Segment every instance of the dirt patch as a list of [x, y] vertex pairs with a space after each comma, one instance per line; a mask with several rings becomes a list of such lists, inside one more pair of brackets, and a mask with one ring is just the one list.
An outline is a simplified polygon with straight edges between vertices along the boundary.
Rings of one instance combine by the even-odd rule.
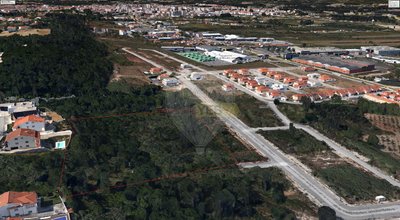
[[64, 120], [64, 118], [62, 116], [55, 112], [50, 111], [45, 113], [47, 114], [47, 115], [51, 117], [54, 122], [60, 122]]
[[149, 59], [162, 66], [166, 68], [171, 71], [177, 71], [180, 67], [180, 63], [174, 60], [168, 58], [159, 54], [155, 53], [154, 51], [142, 50], [136, 50], [138, 51], [133, 51], [143, 56], [148, 59]]
[[129, 66], [114, 65], [114, 72], [113, 77], [111, 81], [117, 81], [121, 79], [124, 79], [131, 84], [140, 85], [150, 84], [150, 80], [149, 79], [144, 73], [144, 72], [149, 70], [152, 66], [145, 63], [141, 63], [143, 64], [139, 65], [136, 63], [135, 65]]
[[45, 35], [49, 35], [51, 31], [50, 29], [29, 29], [27, 30], [21, 30], [17, 32], [11, 32], [5, 31], [0, 33], [0, 37], [7, 36], [17, 35], [24, 36], [35, 35], [39, 35], [43, 36]]

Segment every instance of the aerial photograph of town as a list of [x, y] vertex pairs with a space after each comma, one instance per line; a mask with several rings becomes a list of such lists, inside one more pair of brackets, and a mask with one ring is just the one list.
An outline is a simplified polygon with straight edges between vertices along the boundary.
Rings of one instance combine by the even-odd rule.
[[41, 0], [0, 0], [0, 220], [198, 220], [202, 219], [269, 220], [347, 220], [400, 219], [400, 0]]

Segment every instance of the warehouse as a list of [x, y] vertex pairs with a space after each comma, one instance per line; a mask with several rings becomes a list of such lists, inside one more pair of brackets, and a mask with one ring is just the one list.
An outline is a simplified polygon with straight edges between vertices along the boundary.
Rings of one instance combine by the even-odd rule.
[[250, 61], [250, 57], [246, 55], [243, 54], [230, 51], [213, 51], [209, 52], [204, 53], [209, 56], [214, 57], [219, 60], [225, 61], [231, 63], [237, 64], [242, 63], [246, 63]]
[[309, 55], [311, 56], [300, 56], [297, 58], [291, 59], [295, 62], [316, 67], [320, 68], [324, 68], [333, 71], [345, 74], [350, 74], [371, 71], [375, 69], [375, 65], [373, 64], [362, 62], [351, 60], [342, 59], [337, 57], [327, 56], [313, 56]]
[[371, 53], [382, 56], [399, 56], [400, 54], [400, 48], [398, 48], [387, 46], [363, 46], [365, 47], [361, 47], [361, 50], [366, 52]]
[[288, 49], [298, 54], [304, 55], [319, 54], [333, 54], [338, 55], [349, 54], [349, 51], [345, 49], [343, 49], [332, 47], [303, 47], [293, 46]]

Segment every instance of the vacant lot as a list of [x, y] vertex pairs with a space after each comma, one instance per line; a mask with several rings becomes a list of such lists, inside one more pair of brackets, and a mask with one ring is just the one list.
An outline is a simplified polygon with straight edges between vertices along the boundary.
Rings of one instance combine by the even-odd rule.
[[379, 179], [350, 165], [340, 165], [322, 169], [315, 172], [316, 176], [317, 176], [327, 182], [327, 184], [331, 187], [341, 196], [345, 198], [349, 202], [353, 203], [361, 201], [373, 201], [377, 195], [382, 195], [389, 199], [395, 200], [400, 198], [400, 189], [393, 186], [385, 180]]
[[[283, 151], [296, 157], [303, 163], [313, 170], [314, 174], [325, 181], [331, 187], [341, 196], [351, 203], [367, 201], [372, 201], [378, 195], [383, 195], [391, 199], [396, 199], [400, 197], [400, 189], [394, 187], [387, 182], [372, 175], [358, 168], [353, 166], [332, 152], [325, 143], [317, 140], [308, 134], [301, 130], [293, 128], [287, 130], [263, 131], [259, 132]], [[355, 186], [363, 186], [361, 187], [353, 187]]]
[[39, 35], [43, 36], [45, 35], [49, 35], [51, 31], [50, 29], [29, 29], [25, 30], [21, 30], [17, 32], [9, 32], [5, 31], [0, 33], [0, 37], [16, 35], [24, 36], [35, 35]]
[[268, 127], [281, 126], [282, 124], [272, 111], [263, 103], [248, 95], [240, 91], [236, 90], [232, 92], [224, 92], [221, 87], [223, 85], [223, 81], [220, 80], [213, 76], [207, 75], [204, 79], [200, 81], [196, 81], [196, 85], [197, 85], [212, 98], [220, 103], [222, 107], [238, 117], [241, 120], [248, 125], [252, 127]]
[[333, 165], [343, 164], [344, 162], [342, 159], [332, 152], [330, 148], [323, 142], [317, 140], [302, 130], [294, 128], [290, 128], [289, 130], [260, 131], [258, 132], [273, 143], [284, 152], [294, 156], [302, 162], [313, 170], [320, 170], [318, 169], [329, 167]]

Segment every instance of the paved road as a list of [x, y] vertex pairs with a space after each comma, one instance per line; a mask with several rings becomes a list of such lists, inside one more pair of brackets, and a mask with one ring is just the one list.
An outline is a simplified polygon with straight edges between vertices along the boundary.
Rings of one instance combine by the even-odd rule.
[[[218, 105], [196, 86], [191, 82], [182, 76], [177, 76], [183, 84], [206, 105], [216, 112], [217, 116], [234, 132], [243, 140], [254, 147], [260, 154], [270, 159], [271, 163], [286, 164], [288, 165], [280, 167], [289, 178], [293, 180], [296, 186], [303, 190], [317, 205], [327, 205], [335, 209], [338, 215], [345, 219], [358, 219], [381, 218], [400, 218], [400, 202], [396, 202], [380, 204], [373, 204], [354, 206], [348, 204], [339, 197], [296, 162], [291, 159], [270, 142], [257, 133], [231, 114], [221, 109]], [[273, 109], [286, 125], [290, 123], [290, 120], [280, 112], [272, 102], [265, 102], [270, 104], [271, 109]], [[182, 63], [186, 63], [177, 59], [157, 51], [157, 52]], [[152, 63], [152, 61], [138, 55], [138, 57], [150, 63]], [[128, 50], [126, 52], [136, 55], [136, 54]], [[207, 71], [200, 68], [195, 68], [201, 71]], [[156, 66], [161, 66], [152, 64]]]
[[304, 190], [317, 204], [327, 205], [335, 209], [338, 215], [339, 216], [345, 219], [356, 219], [379, 218], [389, 218], [400, 217], [400, 202], [381, 204], [376, 204], [357, 206], [351, 206], [334, 194], [331, 190], [316, 179], [312, 174], [305, 172], [303, 168], [293, 161], [289, 160], [287, 156], [271, 143], [265, 139], [260, 135], [253, 131], [241, 121], [229, 113], [218, 107], [218, 105], [196, 86], [191, 82], [183, 77], [179, 77], [179, 78], [183, 84], [206, 105], [216, 112], [219, 118], [234, 132], [242, 139], [251, 145], [264, 156], [269, 158], [273, 164], [273, 162], [280, 164], [287, 164], [287, 166], [281, 166], [282, 169], [290, 179], [292, 179], [299, 188]]

